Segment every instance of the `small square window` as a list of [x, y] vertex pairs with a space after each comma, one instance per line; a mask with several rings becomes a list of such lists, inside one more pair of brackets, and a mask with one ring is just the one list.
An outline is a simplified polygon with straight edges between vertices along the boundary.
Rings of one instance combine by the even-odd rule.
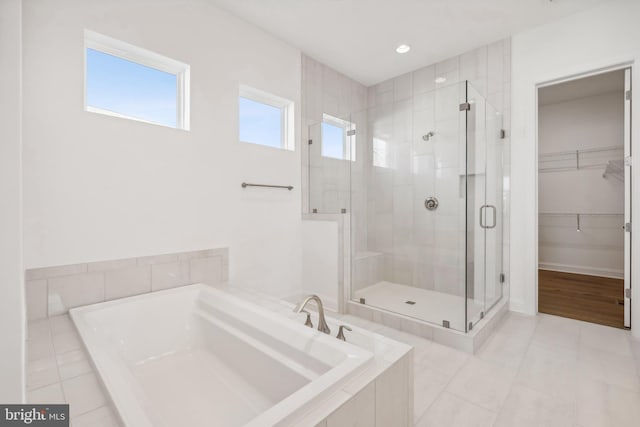
[[334, 158], [334, 159], [355, 161], [355, 137], [356, 131], [355, 124], [348, 121], [331, 116], [327, 114], [323, 114], [323, 121], [321, 127], [322, 136], [321, 139], [321, 153], [323, 157]]
[[239, 140], [242, 142], [289, 150], [294, 150], [294, 129], [293, 102], [259, 90], [241, 85], [239, 99]]
[[188, 108], [189, 66], [180, 62], [129, 44], [89, 31], [85, 31], [85, 107], [86, 111], [151, 123], [181, 129], [188, 130]]

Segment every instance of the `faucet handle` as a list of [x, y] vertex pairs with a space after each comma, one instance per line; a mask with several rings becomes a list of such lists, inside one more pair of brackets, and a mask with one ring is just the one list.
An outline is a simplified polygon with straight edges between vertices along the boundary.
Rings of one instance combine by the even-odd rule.
[[313, 328], [313, 325], [311, 320], [311, 316], [309, 312], [305, 310], [301, 310], [301, 312], [306, 314], [307, 318], [306, 316], [305, 326], [312, 328]]
[[348, 331], [352, 331], [352, 329], [348, 326], [344, 325], [340, 325], [339, 328], [338, 334], [337, 334], [336, 338], [342, 340], [342, 341], [346, 341], [345, 335], [344, 334], [343, 329], [345, 329]]

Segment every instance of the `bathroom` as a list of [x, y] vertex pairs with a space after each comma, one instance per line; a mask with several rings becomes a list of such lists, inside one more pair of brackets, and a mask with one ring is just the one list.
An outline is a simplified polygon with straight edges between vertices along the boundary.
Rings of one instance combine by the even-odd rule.
[[[632, 83], [638, 76], [640, 4], [633, 0], [528, 0], [517, 6], [505, 0], [416, 2], [204, 0], [116, 1], [94, 0], [5, 0], [0, 4], [1, 146], [1, 312], [0, 404], [42, 409], [59, 405], [73, 426], [215, 425], [226, 426], [517, 426], [535, 425], [582, 426], [635, 425], [640, 416], [640, 305], [635, 306], [634, 268], [640, 261], [640, 240], [630, 239], [625, 253], [626, 293], [618, 299], [630, 321], [619, 329], [543, 313], [538, 310], [538, 88], [625, 68]], [[630, 165], [640, 121], [628, 89], [624, 180], [640, 186], [640, 173]], [[118, 81], [108, 61], [138, 68], [139, 76], [123, 73]], [[624, 226], [640, 214], [630, 191]], [[170, 79], [169, 91], [154, 93], [151, 84], [159, 76]], [[117, 98], [118, 82], [129, 97]]]

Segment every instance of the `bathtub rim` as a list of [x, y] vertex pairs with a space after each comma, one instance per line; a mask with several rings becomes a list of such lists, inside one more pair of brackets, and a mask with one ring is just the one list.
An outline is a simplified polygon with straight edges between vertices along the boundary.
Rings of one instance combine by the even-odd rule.
[[[130, 304], [172, 294], [193, 291], [204, 291], [221, 294], [246, 308], [250, 307], [263, 315], [280, 322], [286, 322], [288, 326], [299, 330], [301, 334], [310, 335], [334, 348], [346, 345], [335, 338], [293, 323], [291, 319], [232, 293], [218, 286], [196, 283], [179, 287], [112, 300], [79, 307], [70, 310], [69, 314], [80, 336], [83, 345], [108, 397], [111, 401], [124, 425], [134, 425], [138, 427], [154, 426], [148, 414], [149, 404], [140, 400], [144, 395], [143, 391], [134, 389], [138, 386], [134, 381], [127, 381], [127, 376], [116, 370], [119, 364], [117, 351], [112, 348], [105, 348], [100, 336], [93, 333], [91, 325], [84, 316], [99, 310], [112, 308], [124, 304]], [[266, 421], [276, 425], [288, 425], [314, 409], [313, 402], [320, 404], [323, 399], [328, 399], [346, 383], [358, 377], [369, 368], [375, 357], [374, 353], [358, 346], [346, 343], [347, 348], [351, 348], [351, 356], [347, 356], [345, 360], [297, 390], [248, 422], [245, 426], [262, 425]], [[310, 395], [313, 385], [321, 388], [318, 393]], [[329, 382], [327, 373], [339, 377]], [[124, 395], [113, 398], [124, 391]], [[354, 359], [353, 352], [358, 356]]]

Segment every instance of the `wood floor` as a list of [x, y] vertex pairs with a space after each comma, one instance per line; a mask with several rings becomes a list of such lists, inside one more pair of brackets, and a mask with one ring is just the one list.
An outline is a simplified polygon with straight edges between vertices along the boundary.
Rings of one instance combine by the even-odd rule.
[[543, 270], [539, 270], [539, 298], [539, 312], [561, 316], [594, 323], [620, 328], [624, 328], [624, 281], [620, 279]]

